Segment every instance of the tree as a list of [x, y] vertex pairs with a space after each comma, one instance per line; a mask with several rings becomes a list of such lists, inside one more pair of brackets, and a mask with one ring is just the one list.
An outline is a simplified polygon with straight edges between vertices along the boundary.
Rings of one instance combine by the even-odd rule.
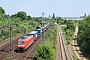
[[5, 10], [1, 7], [0, 8], [0, 14], [5, 14]]
[[27, 19], [27, 14], [24, 12], [22, 11], [17, 13], [17, 17], [21, 18], [22, 20]]
[[64, 23], [65, 24], [67, 24], [67, 20], [65, 18]]
[[31, 20], [32, 18], [29, 14], [27, 17], [28, 20]]
[[68, 24], [67, 22], [67, 29], [75, 30], [75, 27], [73, 22], [69, 22]]
[[50, 14], [49, 17], [50, 18], [51, 18]]
[[52, 18], [55, 19], [55, 15], [54, 12]]
[[[11, 16], [12, 17], [17, 17], [21, 19], [22, 20], [23, 20], [27, 19], [27, 15], [26, 12], [22, 11], [19, 11], [18, 13]], [[28, 19], [30, 17], [29, 15]]]
[[81, 48], [81, 51], [89, 55], [90, 55], [90, 16], [87, 16], [81, 23], [80, 21], [79, 28], [78, 37], [77, 40], [78, 38], [78, 43]]
[[86, 13], [85, 12], [84, 17], [86, 17]]

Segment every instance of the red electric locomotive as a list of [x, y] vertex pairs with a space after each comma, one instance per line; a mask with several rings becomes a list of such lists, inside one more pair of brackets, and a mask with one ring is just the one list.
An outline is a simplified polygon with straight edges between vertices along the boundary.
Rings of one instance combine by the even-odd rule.
[[23, 51], [25, 51], [34, 41], [34, 36], [33, 35], [29, 35], [28, 33], [28, 35], [21, 37], [18, 41], [17, 49], [22, 52]]

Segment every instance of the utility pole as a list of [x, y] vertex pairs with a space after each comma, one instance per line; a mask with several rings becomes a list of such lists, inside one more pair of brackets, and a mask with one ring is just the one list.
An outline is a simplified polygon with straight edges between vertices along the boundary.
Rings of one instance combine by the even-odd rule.
[[49, 24], [51, 24], [51, 16], [49, 14]]
[[[45, 24], [44, 17], [44, 11], [42, 14], [42, 26], [43, 28]], [[42, 38], [44, 41], [45, 39], [45, 29], [44, 27], [44, 31], [42, 35], [43, 35]]]
[[9, 32], [10, 44], [10, 53], [12, 50], [12, 27], [9, 15], [8, 18], [8, 24]]
[[56, 24], [58, 24], [58, 21], [59, 19], [57, 15], [56, 20]]
[[4, 35], [3, 24], [3, 17], [4, 17], [2, 13], [2, 32], [1, 30], [2, 38], [2, 42], [4, 39]]

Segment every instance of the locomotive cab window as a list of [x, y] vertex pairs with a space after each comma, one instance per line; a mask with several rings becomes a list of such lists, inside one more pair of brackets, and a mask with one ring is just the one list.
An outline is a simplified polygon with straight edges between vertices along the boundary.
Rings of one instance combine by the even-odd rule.
[[26, 39], [26, 37], [22, 37], [22, 38], [19, 39], [22, 40]]
[[19, 41], [18, 44], [24, 44], [24, 42]]

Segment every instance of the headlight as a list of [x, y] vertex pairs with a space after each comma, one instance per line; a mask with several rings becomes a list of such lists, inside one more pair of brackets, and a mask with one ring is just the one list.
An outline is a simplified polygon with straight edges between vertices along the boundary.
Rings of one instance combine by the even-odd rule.
[[20, 47], [20, 45], [17, 46]]
[[24, 47], [24, 45], [18, 45], [18, 47]]
[[21, 46], [24, 47], [24, 45]]

